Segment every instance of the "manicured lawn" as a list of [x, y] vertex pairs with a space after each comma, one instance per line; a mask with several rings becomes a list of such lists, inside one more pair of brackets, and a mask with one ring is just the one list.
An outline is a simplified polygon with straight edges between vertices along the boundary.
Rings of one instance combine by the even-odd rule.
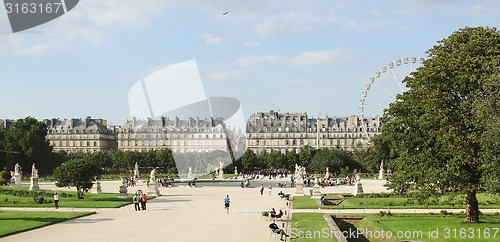
[[[400, 208], [412, 209], [425, 208], [430, 208], [428, 209], [437, 208], [450, 209], [457, 208], [466, 208], [459, 201], [454, 204], [450, 203], [448, 197], [443, 197], [427, 203], [425, 204], [420, 204], [408, 198], [396, 196], [396, 195], [383, 194], [378, 197], [362, 197], [346, 196], [344, 200], [341, 194], [329, 194], [325, 196], [326, 202], [330, 201], [340, 202], [337, 206], [333, 205], [326, 205], [321, 208], [326, 209], [384, 209], [391, 208], [395, 209]], [[496, 195], [481, 193], [477, 195], [480, 209], [489, 208], [500, 208], [500, 197]], [[314, 209], [319, 207], [319, 206], [314, 199], [310, 199], [310, 196], [297, 196], [293, 198], [293, 209]]]
[[68, 220], [74, 218], [90, 215], [96, 212], [58, 212], [36, 211], [0, 211], [0, 237], [2, 237], [15, 233], [24, 231], [57, 223]]
[[[85, 193], [84, 199], [78, 199], [76, 192], [59, 192], [59, 206], [62, 207], [89, 208], [114, 208], [124, 206], [132, 203], [133, 194], [129, 194], [129, 199], [119, 199], [118, 194], [112, 193], [105, 193], [99, 194]], [[0, 207], [54, 207], [54, 201], [53, 197], [54, 191], [42, 190], [37, 194], [37, 198], [44, 197], [44, 202], [40, 204], [35, 203], [34, 198], [32, 193], [29, 193], [28, 187], [17, 187], [13, 188], [9, 187], [0, 187]]]
[[292, 208], [295, 209], [315, 209], [319, 208], [319, 206], [316, 201], [316, 199], [311, 199], [311, 197], [309, 196], [295, 196], [291, 199], [293, 199]]
[[[291, 241], [301, 242], [314, 241], [314, 242], [319, 241], [336, 241], [336, 239], [331, 235], [329, 226], [325, 220], [323, 214], [315, 213], [293, 213], [292, 218], [292, 224], [291, 231], [290, 235]], [[328, 231], [327, 233], [323, 233], [324, 231]]]
[[[444, 215], [438, 214], [398, 214], [382, 217], [377, 214], [367, 214], [364, 219], [354, 223], [358, 229], [362, 228], [373, 233], [369, 237], [370, 233], [364, 233], [365, 237], [371, 241], [391, 241], [387, 238], [390, 233], [392, 238], [396, 238], [396, 241], [401, 240], [436, 241], [500, 241], [500, 216], [491, 214], [481, 216], [479, 224], [470, 224], [464, 222], [465, 214]], [[381, 232], [383, 229], [385, 238], [376, 240], [376, 231]]]

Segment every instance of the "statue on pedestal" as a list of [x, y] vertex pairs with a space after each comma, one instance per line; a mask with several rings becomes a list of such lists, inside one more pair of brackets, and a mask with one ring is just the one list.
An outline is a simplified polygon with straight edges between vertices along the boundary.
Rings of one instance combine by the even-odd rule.
[[188, 173], [187, 178], [192, 178], [192, 167], [188, 167]]
[[385, 174], [383, 173], [385, 173], [383, 165], [383, 159], [380, 166], [379, 175], [378, 179], [385, 179]]
[[14, 183], [13, 186], [21, 186], [21, 179], [22, 175], [21, 166], [17, 163], [16, 163], [13, 175], [14, 181], [13, 179]]
[[35, 166], [35, 163], [34, 165], [33, 163], [32, 168], [31, 178], [38, 178], [38, 171]]
[[17, 163], [16, 163], [14, 171], [14, 176], [20, 175], [21, 173], [21, 166]]
[[137, 162], [135, 163], [134, 172], [134, 176], [135, 178], [139, 178], [139, 168]]
[[150, 182], [155, 183], [156, 183], [155, 172], [156, 168], [155, 167], [152, 171], [151, 169], [150, 176]]
[[33, 164], [32, 167], [31, 177], [30, 180], [31, 184], [30, 185], [29, 190], [33, 191], [37, 191], [39, 190], [38, 179], [38, 171], [35, 166], [35, 164]]

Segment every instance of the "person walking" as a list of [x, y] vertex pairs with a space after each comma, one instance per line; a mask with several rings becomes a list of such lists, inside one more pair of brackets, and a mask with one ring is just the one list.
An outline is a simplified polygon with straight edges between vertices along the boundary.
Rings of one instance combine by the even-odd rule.
[[135, 207], [135, 211], [141, 211], [141, 209], [139, 203], [141, 199], [141, 197], [140, 199], [137, 193], [136, 193], [133, 198], [133, 202]]
[[263, 195], [264, 187], [262, 183], [261, 185], [260, 194]]
[[225, 206], [225, 210], [226, 208], [227, 213], [229, 213], [229, 207], [231, 202], [228, 194], [224, 200]]
[[58, 209], [59, 208], [58, 204], [59, 200], [59, 195], [56, 193], [58, 192], [54, 193], [54, 197], [55, 209]]
[[142, 210], [146, 210], [147, 197], [146, 193], [142, 193], [144, 194], [142, 195], [141, 200]]
[[321, 207], [322, 207], [324, 203], [325, 195], [322, 195], [320, 199], [319, 200], [320, 205], [319, 209], [321, 209]]
[[268, 188], [269, 190], [268, 195], [271, 196], [272, 192], [272, 185], [270, 184]]

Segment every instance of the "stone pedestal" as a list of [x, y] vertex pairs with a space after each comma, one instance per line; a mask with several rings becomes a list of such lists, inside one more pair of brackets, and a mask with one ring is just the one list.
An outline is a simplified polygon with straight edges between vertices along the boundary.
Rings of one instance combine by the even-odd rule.
[[297, 181], [296, 186], [296, 191], [294, 195], [295, 196], [304, 196], [303, 186], [303, 184], [304, 186], [303, 181]]
[[[95, 194], [101, 194], [102, 192], [101, 184], [98, 180], [97, 182], [96, 180], [95, 189], [93, 189], [92, 193]], [[124, 192], [127, 193], [127, 191]], [[121, 187], [120, 188], [121, 190]]]
[[40, 189], [38, 183], [38, 177], [31, 177], [30, 180], [31, 180], [31, 184], [29, 188], [29, 190], [34, 191], [38, 191]]
[[118, 198], [123, 198], [121, 199], [129, 198], [127, 189], [127, 185], [125, 183], [121, 183], [123, 184], [121, 185], [119, 190], [119, 194]]
[[10, 186], [13, 187], [15, 186], [15, 175], [13, 171], [11, 171]]
[[14, 186], [21, 186], [21, 176], [20, 174], [16, 174], [14, 177]]
[[313, 188], [313, 193], [311, 199], [320, 199], [321, 197], [320, 187], [317, 183]]
[[363, 190], [362, 183], [359, 181], [357, 181], [355, 185], [353, 195], [357, 197], [360, 196], [362, 197], [364, 193]]
[[157, 197], [161, 196], [161, 194], [159, 190], [158, 185], [157, 183], [150, 183], [149, 185], [148, 192], [148, 196], [152, 196]]

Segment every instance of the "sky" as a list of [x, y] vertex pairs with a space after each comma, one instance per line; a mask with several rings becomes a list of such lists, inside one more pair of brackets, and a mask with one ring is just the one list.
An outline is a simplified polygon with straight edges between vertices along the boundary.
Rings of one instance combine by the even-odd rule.
[[[484, 26], [495, 27], [500, 21], [500, 1], [428, 0], [378, 0], [342, 1], [320, 0], [256, 0], [252, 1], [232, 0], [140, 0], [82, 0], [75, 8], [55, 20], [22, 32], [12, 33], [5, 10], [0, 10], [0, 119], [15, 119], [31, 116], [41, 120], [47, 118], [84, 118], [88, 116], [105, 119], [111, 124], [122, 125], [130, 118], [127, 94], [133, 85], [155, 71], [169, 65], [192, 60], [196, 61], [207, 97], [231, 97], [240, 101], [245, 118], [257, 112], [275, 111], [295, 113], [307, 113], [311, 116], [321, 115], [338, 116], [358, 115], [362, 93], [372, 77], [384, 66], [399, 59], [409, 57], [427, 57], [426, 51], [457, 30], [466, 26]], [[369, 93], [367, 98], [388, 102], [392, 101], [381, 93]], [[403, 77], [410, 73], [402, 68], [397, 69]], [[395, 81], [388, 81], [381, 85], [394, 86]]]

